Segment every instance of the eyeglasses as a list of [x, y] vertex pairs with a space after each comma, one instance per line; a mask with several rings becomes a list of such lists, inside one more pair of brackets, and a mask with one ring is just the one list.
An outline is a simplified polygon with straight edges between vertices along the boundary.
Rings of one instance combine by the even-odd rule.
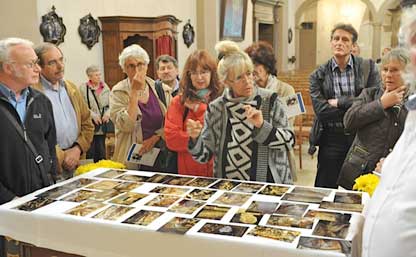
[[208, 70], [203, 70], [199, 71], [191, 71], [190, 70], [189, 75], [192, 76], [196, 77], [200, 75], [201, 76], [206, 76], [210, 74], [211, 72]]
[[56, 67], [58, 64], [63, 65], [65, 63], [65, 59], [66, 58], [62, 57], [57, 60], [51, 60], [46, 63], [46, 65], [52, 67]]
[[242, 82], [244, 78], [247, 79], [247, 80], [252, 78], [253, 74], [252, 72], [248, 71], [244, 73], [243, 73], [238, 76], [233, 80], [228, 79], [229, 82], [233, 83], [237, 83]]
[[[39, 66], [40, 60], [41, 59], [35, 59], [37, 60], [33, 60], [29, 62], [23, 63], [19, 63], [21, 64], [27, 68], [30, 69], [34, 69], [32, 68], [37, 67], [38, 64]], [[18, 63], [20, 62], [12, 61], [10, 62], [8, 63]]]
[[136, 64], [129, 64], [128, 63], [127, 68], [131, 69], [135, 69], [137, 68], [141, 69], [142, 68], [147, 64], [140, 62]]

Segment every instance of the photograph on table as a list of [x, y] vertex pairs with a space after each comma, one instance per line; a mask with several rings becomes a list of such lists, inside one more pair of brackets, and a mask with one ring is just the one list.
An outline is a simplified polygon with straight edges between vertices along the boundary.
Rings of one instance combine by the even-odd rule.
[[146, 180], [146, 182], [153, 183], [163, 183], [168, 181], [174, 178], [176, 176], [161, 174], [156, 174]]
[[267, 225], [276, 226], [293, 227], [307, 229], [312, 229], [313, 223], [314, 223], [314, 219], [313, 218], [303, 217], [291, 216], [275, 215], [271, 215], [267, 221]]
[[240, 184], [235, 188], [233, 189], [233, 193], [234, 192], [251, 193], [254, 194], [258, 192], [264, 185], [265, 184], [250, 183], [244, 182]]
[[226, 190], [230, 191], [231, 190], [239, 184], [241, 183], [239, 182], [228, 180], [220, 179], [218, 182], [211, 186], [209, 187], [212, 188], [222, 190]]
[[342, 203], [355, 204], [362, 204], [362, 194], [360, 193], [341, 192], [340, 192], [336, 192], [334, 200], [334, 202]]
[[103, 203], [98, 201], [89, 200], [65, 212], [65, 214], [67, 214], [77, 216], [86, 216], [101, 208], [102, 208], [107, 205]]
[[97, 179], [84, 178], [80, 178], [64, 185], [66, 187], [74, 188], [75, 189], [83, 187], [98, 181]]
[[329, 196], [331, 192], [331, 190], [327, 189], [317, 188], [305, 187], [297, 186], [289, 193], [300, 194], [305, 195], [313, 197], [319, 197], [323, 198]]
[[82, 190], [77, 191], [59, 200], [65, 201], [76, 202], [81, 202], [90, 198], [93, 194], [97, 193], [97, 191], [91, 191], [82, 189]]
[[253, 201], [247, 209], [247, 211], [252, 212], [258, 212], [264, 214], [273, 214], [276, 209], [279, 203], [275, 202], [256, 201]]
[[160, 228], [159, 227], [158, 231], [178, 234], [184, 234], [190, 229], [197, 223], [200, 221], [197, 219], [188, 218], [174, 217], [168, 222]]
[[321, 202], [323, 199], [323, 197], [317, 196], [308, 195], [292, 193], [285, 193], [281, 199], [282, 200], [299, 202], [312, 203], [321, 203]]
[[37, 195], [35, 196], [38, 198], [57, 199], [61, 197], [61, 196], [70, 192], [74, 190], [74, 188], [72, 187], [68, 187], [64, 185], [64, 186], [55, 187]]
[[222, 224], [214, 223], [207, 223], [202, 226], [198, 232], [202, 233], [206, 233], [220, 235], [227, 236], [242, 237], [248, 229], [249, 227], [237, 225]]
[[111, 220], [116, 220], [126, 213], [135, 208], [130, 207], [120, 206], [111, 205], [111, 206], [105, 209], [92, 217], [98, 219]]
[[269, 195], [274, 196], [281, 196], [285, 193], [291, 188], [289, 187], [281, 186], [267, 185], [264, 189], [259, 192], [259, 194]]
[[242, 209], [240, 209], [232, 218], [230, 222], [233, 223], [239, 223], [256, 225], [259, 223], [263, 216], [261, 213], [251, 212], [247, 212], [246, 210]]
[[364, 205], [358, 204], [341, 203], [331, 202], [327, 202], [325, 201], [320, 204], [319, 208], [326, 209], [328, 209], [342, 211], [356, 212], [361, 213], [363, 209]]
[[119, 182], [111, 180], [102, 180], [98, 182], [90, 185], [85, 188], [99, 190], [108, 190], [112, 189], [121, 184], [121, 182]]
[[320, 220], [316, 226], [312, 234], [317, 236], [330, 237], [342, 239], [345, 239], [347, 235], [350, 224], [348, 223], [343, 223], [335, 222]]
[[16, 207], [13, 208], [15, 209], [30, 212], [45, 206], [54, 202], [55, 202], [55, 200], [46, 198], [37, 198], [20, 205]]
[[208, 178], [198, 177], [186, 184], [187, 186], [198, 187], [206, 187], [212, 184], [218, 180], [213, 178]]
[[163, 212], [153, 211], [143, 210], [141, 210], [136, 213], [122, 222], [122, 223], [129, 224], [146, 226], [153, 222], [155, 220], [159, 217], [164, 214]]
[[294, 216], [302, 216], [309, 206], [310, 205], [300, 204], [296, 204], [284, 202], [282, 202], [275, 212], [275, 214], [287, 215]]
[[207, 189], [195, 189], [185, 196], [185, 197], [190, 199], [197, 200], [207, 201], [211, 196], [217, 192], [217, 190]]
[[128, 181], [137, 182], [144, 182], [148, 180], [149, 178], [149, 176], [144, 176], [132, 174], [124, 174], [115, 178], [116, 179]]
[[314, 218], [320, 220], [343, 223], [348, 223], [351, 217], [351, 214], [340, 213], [336, 212], [332, 212], [316, 210], [308, 210], [304, 217], [309, 217]]
[[183, 199], [171, 207], [168, 211], [178, 213], [186, 214], [190, 214], [194, 213], [194, 212], [205, 204], [204, 202], [186, 199]]
[[235, 206], [241, 206], [246, 203], [248, 199], [250, 199], [252, 195], [250, 194], [235, 193], [229, 192], [225, 192], [217, 198], [214, 202], [215, 204], [219, 204]]
[[165, 184], [170, 185], [175, 185], [182, 186], [188, 183], [195, 178], [192, 177], [175, 177], [169, 180], [170, 181], [165, 182]]
[[133, 192], [127, 192], [111, 200], [110, 203], [118, 204], [123, 205], [130, 205], [148, 196], [148, 194], [137, 193]]
[[102, 173], [95, 176], [95, 177], [102, 178], [114, 178], [123, 174], [127, 172], [124, 170], [111, 169], [109, 170], [108, 170]]
[[190, 189], [188, 188], [176, 187], [162, 186], [158, 186], [156, 187], [149, 192], [155, 193], [171, 195], [183, 195], [187, 193]]
[[120, 194], [120, 192], [116, 190], [112, 189], [108, 190], [100, 191], [96, 192], [90, 196], [89, 200], [102, 201], [100, 202], [108, 200]]
[[292, 243], [301, 233], [297, 231], [295, 231], [263, 226], [257, 226], [250, 230], [248, 234], [249, 235], [254, 235], [252, 236], [262, 237], [275, 240], [287, 242]]
[[138, 182], [124, 182], [114, 187], [114, 190], [116, 190], [122, 193], [124, 192], [128, 192], [142, 185], [144, 183]]
[[345, 256], [350, 256], [351, 254], [351, 249], [352, 245], [350, 241], [342, 240], [328, 239], [312, 237], [301, 236], [299, 240], [297, 248], [300, 249], [309, 249], [338, 252], [347, 255]]
[[223, 217], [230, 209], [229, 207], [218, 206], [214, 205], [206, 205], [201, 209], [195, 217], [195, 218], [204, 219], [208, 219], [221, 220]]
[[156, 197], [151, 200], [148, 203], [144, 204], [148, 206], [161, 207], [166, 207], [166, 208], [170, 206], [178, 200], [180, 199], [180, 197], [172, 195], [157, 195]]

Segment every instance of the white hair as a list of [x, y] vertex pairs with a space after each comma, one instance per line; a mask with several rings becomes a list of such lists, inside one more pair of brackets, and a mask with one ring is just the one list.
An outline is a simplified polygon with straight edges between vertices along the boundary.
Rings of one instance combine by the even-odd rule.
[[123, 50], [119, 56], [119, 64], [124, 72], [125, 70], [125, 61], [129, 58], [131, 58], [140, 59], [144, 61], [146, 65], [148, 65], [150, 61], [149, 55], [148, 54], [142, 47], [137, 44], [133, 44], [123, 49]]
[[5, 38], [7, 39], [0, 40], [0, 71], [4, 70], [3, 69], [3, 63], [9, 61], [10, 53], [10, 48], [17, 45], [25, 45], [29, 47], [33, 47], [33, 43], [30, 41], [25, 39], [19, 38]]

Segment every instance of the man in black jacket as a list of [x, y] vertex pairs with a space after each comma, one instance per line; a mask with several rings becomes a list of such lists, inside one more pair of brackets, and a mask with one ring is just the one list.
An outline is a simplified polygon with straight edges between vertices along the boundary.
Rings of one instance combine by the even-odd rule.
[[318, 169], [315, 182], [315, 186], [324, 187], [337, 188], [337, 180], [340, 170], [355, 135], [353, 135], [344, 130], [343, 121], [343, 117], [345, 113], [352, 104], [354, 98], [359, 95], [362, 89], [368, 87], [379, 87], [381, 83], [380, 76], [374, 62], [370, 60], [364, 60], [357, 56], [351, 54], [353, 45], [357, 42], [358, 34], [351, 24], [338, 24], [332, 29], [330, 42], [333, 53], [333, 57], [326, 63], [317, 68], [310, 76], [310, 92], [314, 109], [316, 116], [315, 122], [320, 122], [323, 129], [319, 139], [314, 143], [319, 143], [318, 164]]

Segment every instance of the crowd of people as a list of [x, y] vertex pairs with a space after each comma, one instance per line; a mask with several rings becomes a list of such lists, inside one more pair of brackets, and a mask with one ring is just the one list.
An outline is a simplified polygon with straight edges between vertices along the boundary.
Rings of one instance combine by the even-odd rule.
[[[127, 77], [110, 89], [102, 79], [100, 69], [93, 65], [86, 68], [87, 82], [78, 86], [64, 78], [65, 64], [64, 53], [55, 44], [43, 43], [36, 47], [28, 40], [16, 38], [0, 39], [0, 116], [3, 121], [0, 135], [3, 149], [0, 159], [0, 205], [63, 179], [72, 177], [82, 158], [92, 158], [95, 162], [105, 158], [105, 133], [114, 125], [115, 135], [115, 147], [113, 160], [123, 163], [130, 169], [167, 172], [188, 175], [291, 184], [296, 174], [293, 150], [294, 143], [293, 118], [289, 118], [281, 98], [295, 93], [293, 87], [277, 79], [276, 61], [273, 49], [267, 42], [255, 42], [244, 51], [233, 41], [222, 41], [216, 44], [217, 57], [212, 56], [207, 50], [196, 50], [188, 56], [180, 76], [177, 59], [163, 54], [155, 60], [157, 80], [148, 77], [149, 54], [136, 43], [127, 47], [119, 54], [119, 65]], [[337, 24], [331, 32], [330, 43], [332, 57], [310, 74], [310, 96], [316, 114], [310, 142], [319, 147], [317, 173], [314, 186], [351, 189], [356, 178], [381, 167], [381, 182], [370, 203], [364, 228], [363, 256], [409, 256], [416, 238], [414, 216], [416, 210], [412, 195], [415, 191], [412, 182], [416, 179], [412, 170], [415, 160], [412, 150], [415, 142], [416, 99], [411, 96], [415, 92], [416, 72], [416, 14], [414, 9], [403, 13], [401, 48], [388, 49], [377, 64], [372, 60], [359, 57], [358, 34], [351, 24]], [[158, 147], [160, 151], [153, 166], [142, 165], [126, 160], [131, 144], [138, 144], [140, 157]], [[385, 247], [377, 247], [387, 241], [391, 243]], [[391, 237], [392, 232], [400, 236]]]

